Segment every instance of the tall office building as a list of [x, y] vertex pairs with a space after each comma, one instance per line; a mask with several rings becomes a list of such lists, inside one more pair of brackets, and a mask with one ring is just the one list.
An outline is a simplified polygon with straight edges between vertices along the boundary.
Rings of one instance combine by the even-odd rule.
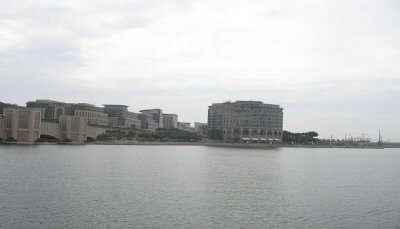
[[228, 140], [226, 139], [245, 138], [266, 138], [276, 140], [282, 140], [283, 116], [283, 110], [279, 105], [265, 104], [259, 101], [238, 101], [234, 102], [215, 103], [208, 107], [208, 133], [211, 138]]
[[176, 129], [178, 126], [178, 118], [177, 114], [164, 114], [162, 115], [163, 119], [163, 127], [166, 129]]
[[58, 121], [61, 115], [73, 115], [71, 109], [71, 105], [66, 103], [53, 100], [44, 99], [46, 100], [41, 100], [31, 101], [26, 104], [28, 108], [35, 108], [40, 110], [41, 112], [41, 116], [42, 120], [51, 121]]
[[155, 122], [157, 126], [157, 128], [164, 128], [163, 121], [163, 117], [162, 110], [160, 109], [145, 109], [147, 110], [142, 110], [140, 111], [141, 113], [146, 115], [150, 115]]
[[139, 114], [133, 112], [129, 112], [126, 105], [104, 105], [104, 111], [108, 116], [109, 119], [108, 123], [110, 127], [117, 128], [141, 128], [141, 121], [139, 117]]

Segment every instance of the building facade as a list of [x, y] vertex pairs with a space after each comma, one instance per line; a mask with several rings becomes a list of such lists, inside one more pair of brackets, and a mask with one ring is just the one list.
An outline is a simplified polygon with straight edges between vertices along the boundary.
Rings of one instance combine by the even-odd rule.
[[83, 103], [77, 103], [79, 104], [74, 104], [73, 107], [74, 116], [78, 117], [82, 117], [86, 119], [87, 119], [89, 125], [101, 126], [105, 127], [108, 126], [109, 121], [108, 119], [108, 115], [105, 113], [103, 108], [97, 107], [94, 105]]
[[243, 138], [260, 138], [281, 141], [282, 137], [283, 121], [283, 110], [279, 105], [265, 104], [259, 101], [238, 101], [234, 102], [215, 103], [208, 107], [208, 133], [210, 138], [225, 140]]
[[19, 106], [15, 104], [6, 103], [0, 102], [0, 115], [3, 114], [3, 110], [6, 108], [18, 108]]
[[79, 117], [66, 115], [62, 115], [59, 120], [59, 126], [60, 136], [63, 141], [71, 142], [81, 144], [83, 144], [87, 139], [88, 120], [84, 117]]
[[190, 132], [195, 132], [195, 130], [192, 126], [190, 122], [178, 122], [178, 129]]
[[41, 111], [41, 118], [42, 120], [51, 121], [58, 121], [61, 115], [73, 115], [72, 109], [72, 105], [66, 103], [53, 100], [37, 100], [35, 101], [31, 101], [26, 103], [27, 108], [36, 108], [36, 109]]
[[153, 115], [151, 114], [145, 113], [141, 113], [143, 114], [139, 114], [139, 118], [141, 121], [141, 129], [143, 129], [147, 131], [155, 131], [158, 127], [159, 126], [157, 122], [153, 119]]
[[148, 109], [144, 110], [139, 111], [143, 114], [147, 115], [147, 117], [150, 117], [150, 115], [156, 124], [158, 129], [159, 128], [164, 128], [163, 121], [163, 114], [161, 109]]
[[178, 115], [176, 114], [164, 114], [162, 115], [163, 119], [163, 128], [168, 129], [176, 129], [178, 126]]
[[4, 116], [2, 123], [3, 135], [3, 139], [10, 141], [23, 142], [32, 143], [36, 141], [36, 140], [40, 138], [41, 116], [41, 112], [38, 110], [26, 108], [6, 108], [3, 110]]
[[109, 127], [116, 128], [121, 128], [125, 129], [130, 128], [134, 129], [136, 128], [140, 128], [142, 124], [138, 114], [133, 112], [129, 112], [128, 110], [128, 106], [124, 105], [104, 105], [104, 111], [108, 116]]
[[4, 118], [3, 114], [0, 114], [0, 140], [1, 142], [4, 138], [5, 132], [5, 124], [4, 120], [3, 116]]
[[195, 129], [196, 133], [200, 136], [204, 136], [202, 137], [208, 136], [208, 124], [206, 123], [195, 122]]

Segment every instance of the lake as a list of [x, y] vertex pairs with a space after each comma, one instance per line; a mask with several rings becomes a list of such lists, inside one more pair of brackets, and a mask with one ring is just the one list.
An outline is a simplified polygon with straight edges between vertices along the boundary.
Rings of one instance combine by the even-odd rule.
[[42, 145], [38, 146], [0, 146], [0, 228], [14, 229], [58, 228], [236, 228], [400, 228], [400, 149], [326, 149], [284, 148], [267, 150], [220, 148], [201, 146], [109, 146], [96, 145], [75, 146]]

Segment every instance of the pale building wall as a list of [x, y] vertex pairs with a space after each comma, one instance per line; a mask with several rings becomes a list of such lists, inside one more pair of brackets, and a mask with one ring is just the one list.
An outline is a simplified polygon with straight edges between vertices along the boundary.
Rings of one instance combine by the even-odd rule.
[[19, 142], [33, 142], [40, 138], [41, 114], [41, 112], [33, 109], [25, 108], [6, 108], [4, 111], [5, 130], [4, 137], [6, 139], [13, 139]]
[[0, 115], [0, 139], [4, 140], [5, 136], [4, 138], [5, 132], [5, 123], [2, 115]]
[[60, 117], [60, 130], [61, 140], [66, 141], [71, 141], [72, 143], [81, 144], [85, 143], [85, 142], [87, 138], [87, 127], [88, 129], [87, 119], [86, 119], [82, 117], [68, 116], [64, 115]]
[[96, 126], [88, 126], [87, 131], [87, 137], [91, 137], [91, 138], [95, 139], [100, 135], [105, 133], [106, 132], [106, 128], [104, 128]]
[[139, 119], [129, 118], [125, 118], [124, 121], [123, 125], [119, 127], [122, 128], [132, 128], [134, 126], [136, 128], [140, 128], [141, 126], [141, 121]]
[[92, 125], [107, 126], [108, 126], [108, 115], [102, 112], [96, 111], [86, 110], [82, 110], [78, 109], [74, 111], [74, 116], [86, 118], [88, 120], [88, 124]]
[[59, 123], [57, 122], [42, 121], [41, 124], [41, 135], [47, 135], [52, 136], [58, 139], [61, 139], [60, 128]]
[[[45, 121], [41, 123], [41, 135], [49, 135], [54, 137], [62, 141], [64, 141], [68, 139], [73, 141], [75, 143], [83, 143], [86, 139], [88, 137], [95, 139], [101, 134], [104, 134], [106, 129], [105, 127], [95, 126], [88, 126], [83, 117], [83, 121], [74, 119], [72, 116], [63, 116], [59, 123], [55, 122], [47, 122]], [[83, 125], [82, 129], [81, 126], [77, 129], [75, 125], [75, 129], [71, 129], [74, 123], [79, 123], [79, 125]], [[86, 125], [86, 130], [84, 129]]]

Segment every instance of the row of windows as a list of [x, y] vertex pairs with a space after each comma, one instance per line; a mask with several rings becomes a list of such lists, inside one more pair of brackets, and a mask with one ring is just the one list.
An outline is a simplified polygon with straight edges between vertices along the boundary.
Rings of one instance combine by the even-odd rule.
[[90, 119], [95, 118], [107, 118], [107, 115], [102, 113], [86, 111], [75, 111], [75, 116], [84, 117], [86, 117]]
[[245, 136], [251, 136], [249, 135], [256, 136], [281, 136], [282, 134], [282, 132], [278, 130], [266, 130], [262, 129], [258, 130], [242, 129], [244, 130], [237, 129], [233, 129], [235, 130], [224, 130], [223, 133], [225, 135], [231, 136], [232, 135], [236, 136], [240, 135]]

